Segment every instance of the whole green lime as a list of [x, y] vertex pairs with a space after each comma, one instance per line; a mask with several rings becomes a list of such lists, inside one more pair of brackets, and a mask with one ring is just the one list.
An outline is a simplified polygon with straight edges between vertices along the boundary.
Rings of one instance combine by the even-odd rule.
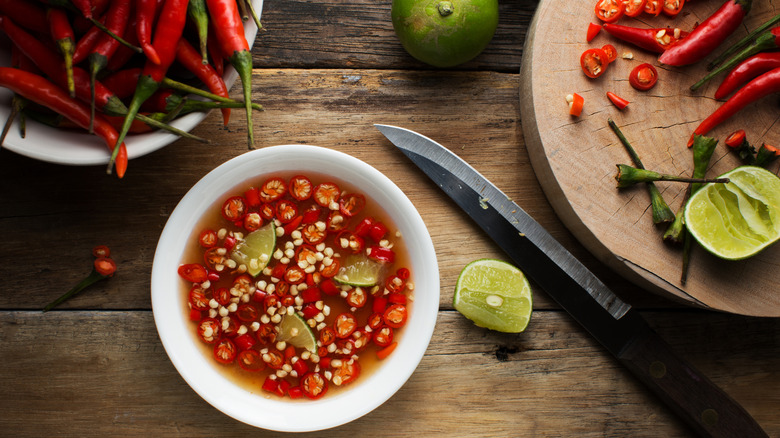
[[443, 68], [450, 67], [469, 61], [482, 52], [492, 39], [498, 23], [498, 0], [392, 0], [391, 17], [395, 32], [407, 52], [418, 60], [434, 66]]

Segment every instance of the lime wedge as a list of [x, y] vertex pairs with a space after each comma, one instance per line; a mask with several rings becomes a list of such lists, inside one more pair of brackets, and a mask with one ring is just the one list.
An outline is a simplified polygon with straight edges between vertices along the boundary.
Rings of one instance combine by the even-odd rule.
[[366, 287], [374, 286], [378, 282], [382, 267], [380, 263], [372, 260], [363, 254], [354, 254], [346, 257], [339, 271], [333, 278], [340, 283], [353, 286]]
[[516, 267], [503, 261], [491, 259], [480, 259], [470, 263], [462, 270], [457, 281], [453, 301], [454, 308], [478, 326], [498, 331], [510, 333], [518, 333], [525, 330], [530, 320], [532, 311], [532, 296], [530, 286], [524, 274]]
[[278, 326], [279, 330], [276, 340], [285, 342], [299, 348], [304, 348], [311, 352], [315, 352], [317, 348], [315, 335], [311, 329], [306, 323], [303, 318], [294, 313], [292, 314], [285, 314]]
[[725, 178], [729, 178], [730, 182], [725, 184], [712, 183], [704, 186], [693, 194], [686, 205], [684, 213], [686, 227], [699, 244], [713, 254], [723, 259], [738, 260], [753, 256], [780, 239], [780, 178], [764, 168], [753, 166], [743, 166], [721, 175]]
[[269, 222], [268, 224], [246, 235], [244, 239], [237, 243], [231, 254], [231, 258], [240, 264], [244, 264], [247, 268], [247, 272], [253, 276], [257, 276], [267, 265], [271, 257], [276, 245], [276, 234], [274, 222]]

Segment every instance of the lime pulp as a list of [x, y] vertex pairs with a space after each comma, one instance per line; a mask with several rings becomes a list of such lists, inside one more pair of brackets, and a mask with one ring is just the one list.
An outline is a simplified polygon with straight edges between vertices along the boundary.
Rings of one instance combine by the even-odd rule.
[[276, 337], [276, 341], [281, 342], [285, 342], [299, 348], [304, 348], [311, 352], [315, 352], [317, 348], [315, 335], [304, 319], [297, 314], [285, 314], [278, 326], [279, 332]]
[[522, 271], [510, 264], [500, 260], [488, 259], [481, 259], [469, 263], [461, 272], [458, 279], [453, 299], [453, 305], [456, 310], [472, 321], [478, 326], [498, 331], [512, 333], [518, 333], [525, 330], [530, 320], [532, 312], [532, 295], [529, 283]]
[[231, 258], [240, 264], [245, 265], [248, 273], [254, 277], [258, 275], [267, 265], [270, 260], [276, 245], [276, 232], [274, 223], [272, 221], [262, 227], [246, 235], [244, 239], [237, 243], [231, 254]]
[[699, 244], [713, 254], [723, 259], [738, 260], [753, 256], [780, 239], [780, 178], [764, 168], [753, 166], [742, 166], [724, 174], [720, 177], [729, 178], [729, 183], [713, 183], [705, 185], [693, 194], [686, 205], [684, 213], [686, 227]]
[[362, 254], [354, 254], [346, 257], [339, 271], [333, 278], [340, 283], [358, 287], [369, 287], [374, 285], [378, 282], [382, 267], [380, 263], [374, 261]]

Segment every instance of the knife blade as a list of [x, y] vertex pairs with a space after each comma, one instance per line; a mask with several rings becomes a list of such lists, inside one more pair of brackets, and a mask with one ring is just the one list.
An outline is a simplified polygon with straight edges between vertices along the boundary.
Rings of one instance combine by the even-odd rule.
[[414, 131], [394, 126], [376, 124], [377, 129], [398, 148], [431, 179], [487, 233], [528, 277], [548, 294], [642, 382], [646, 385], [696, 432], [703, 436], [724, 437], [763, 437], [768, 436], [743, 407], [678, 355], [649, 325], [636, 310], [616, 296], [612, 291], [528, 214], [475, 169], [442, 145]]

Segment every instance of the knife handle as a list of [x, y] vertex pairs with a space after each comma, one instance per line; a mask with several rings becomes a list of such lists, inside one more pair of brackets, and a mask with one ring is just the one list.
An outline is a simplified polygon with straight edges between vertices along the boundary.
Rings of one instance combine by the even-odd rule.
[[745, 409], [703, 375], [691, 366], [673, 351], [670, 346], [648, 327], [631, 342], [627, 344], [617, 356], [620, 361], [683, 419], [690, 426], [702, 436], [721, 437], [768, 437], [766, 433]]

